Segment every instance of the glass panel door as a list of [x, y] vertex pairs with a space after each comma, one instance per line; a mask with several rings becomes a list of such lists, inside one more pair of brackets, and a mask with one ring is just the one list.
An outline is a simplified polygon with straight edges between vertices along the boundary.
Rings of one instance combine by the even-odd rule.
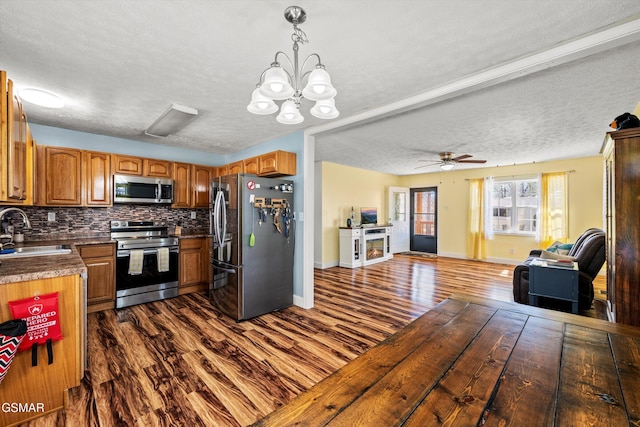
[[431, 187], [427, 188], [411, 189], [411, 250], [420, 252], [437, 253], [437, 187]]

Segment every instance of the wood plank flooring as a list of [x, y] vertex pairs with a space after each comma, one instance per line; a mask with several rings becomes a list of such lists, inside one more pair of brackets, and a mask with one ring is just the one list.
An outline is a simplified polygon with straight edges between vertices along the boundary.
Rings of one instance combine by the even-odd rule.
[[410, 256], [396, 256], [393, 260], [359, 269], [333, 268], [315, 271], [315, 307], [309, 311], [295, 307], [239, 323], [224, 316], [210, 305], [204, 294], [188, 294], [173, 299], [122, 309], [88, 314], [88, 369], [81, 386], [70, 391], [69, 409], [31, 421], [27, 426], [246, 426], [255, 422], [292, 399], [400, 329], [454, 293], [462, 293], [504, 301], [512, 301], [511, 275], [514, 266], [441, 258], [432, 259]]

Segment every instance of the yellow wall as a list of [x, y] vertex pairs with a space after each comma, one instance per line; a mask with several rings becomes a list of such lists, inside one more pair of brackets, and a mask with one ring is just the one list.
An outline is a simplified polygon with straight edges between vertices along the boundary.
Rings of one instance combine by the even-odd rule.
[[[464, 256], [466, 247], [466, 238], [468, 203], [468, 179], [489, 176], [499, 177], [524, 175], [538, 173], [562, 171], [575, 171], [568, 174], [569, 220], [569, 240], [574, 241], [586, 229], [592, 227], [603, 228], [603, 157], [596, 156], [586, 158], [510, 166], [464, 170], [423, 175], [406, 176], [401, 178], [401, 186], [414, 187], [437, 185], [439, 203], [438, 250], [441, 255]], [[519, 261], [525, 259], [531, 249], [540, 247], [533, 237], [496, 235], [487, 245], [487, 258], [498, 261], [509, 260]]]
[[339, 238], [338, 227], [345, 226], [353, 206], [358, 222], [360, 215], [360, 207], [376, 207], [378, 211], [378, 222], [387, 223], [388, 217], [386, 187], [397, 185], [400, 178], [394, 175], [380, 173], [326, 162], [322, 162], [322, 199], [321, 219], [315, 218], [321, 221], [322, 232], [321, 236], [322, 242], [322, 264], [333, 262], [336, 266], [339, 259]]
[[[584, 158], [520, 165], [471, 169], [455, 169], [451, 171], [407, 176], [388, 175], [324, 162], [322, 168], [322, 263], [336, 265], [339, 258], [338, 226], [344, 226], [352, 205], [358, 213], [359, 206], [378, 206], [381, 222], [387, 220], [387, 187], [394, 186], [414, 188], [438, 186], [438, 253], [443, 256], [465, 257], [466, 245], [469, 179], [490, 176], [499, 177], [523, 175], [546, 172], [572, 171], [568, 176], [569, 218], [569, 240], [574, 241], [586, 229], [592, 227], [603, 228], [603, 159], [599, 156]], [[487, 259], [491, 261], [516, 263], [525, 259], [531, 249], [540, 247], [532, 236], [497, 236], [487, 244]]]

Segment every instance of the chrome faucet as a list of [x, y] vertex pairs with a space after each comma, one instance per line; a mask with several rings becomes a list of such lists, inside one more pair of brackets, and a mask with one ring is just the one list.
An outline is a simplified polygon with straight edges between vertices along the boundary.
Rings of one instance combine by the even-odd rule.
[[24, 211], [16, 207], [9, 207], [0, 211], [0, 222], [1, 224], [3, 218], [7, 213], [12, 212], [18, 212], [23, 217], [24, 227], [24, 228], [29, 229], [33, 228], [32, 227], [30, 221]]

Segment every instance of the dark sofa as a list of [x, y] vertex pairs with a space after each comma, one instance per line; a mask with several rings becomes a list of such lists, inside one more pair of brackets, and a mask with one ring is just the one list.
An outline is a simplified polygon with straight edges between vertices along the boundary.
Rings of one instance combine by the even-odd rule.
[[[605, 232], [597, 228], [592, 228], [585, 231], [576, 241], [567, 255], [572, 258], [578, 263], [579, 273], [579, 291], [578, 310], [584, 310], [590, 309], [594, 298], [593, 281], [605, 262]], [[533, 258], [550, 255], [544, 254], [542, 250], [533, 250], [524, 262], [515, 267], [513, 277], [513, 289], [514, 301], [520, 303], [525, 304], [529, 304], [529, 265]]]

